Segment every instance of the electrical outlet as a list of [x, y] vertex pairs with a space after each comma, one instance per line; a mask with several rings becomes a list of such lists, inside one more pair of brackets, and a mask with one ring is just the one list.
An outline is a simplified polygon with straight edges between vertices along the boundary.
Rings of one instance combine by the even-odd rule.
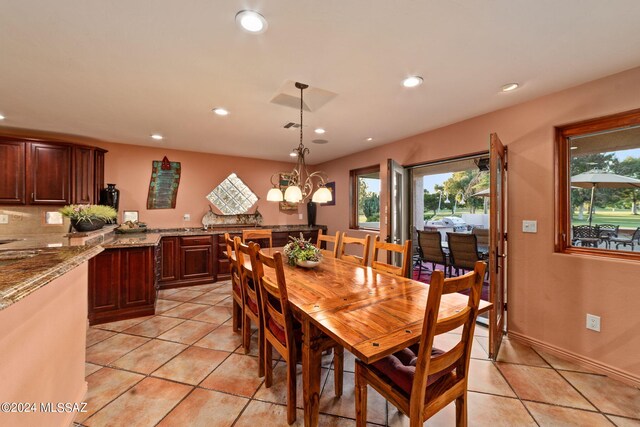
[[586, 314], [586, 328], [598, 332], [600, 332], [600, 327], [601, 321], [600, 317], [595, 315], [590, 314]]
[[298, 219], [301, 220], [303, 219], [303, 214], [301, 213], [298, 214]]
[[190, 215], [189, 213], [185, 213], [183, 216], [183, 220], [186, 221], [190, 221], [191, 217], [190, 219]]
[[9, 215], [5, 214], [0, 214], [0, 224], [8, 224], [9, 222]]
[[522, 225], [522, 231], [525, 233], [537, 233], [537, 221], [533, 220], [523, 220]]

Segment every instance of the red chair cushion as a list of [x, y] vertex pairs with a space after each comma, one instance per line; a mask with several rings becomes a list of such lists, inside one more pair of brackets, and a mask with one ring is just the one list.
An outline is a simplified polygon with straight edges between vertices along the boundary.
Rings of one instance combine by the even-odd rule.
[[[373, 363], [373, 365], [376, 369], [387, 377], [396, 385], [410, 395], [415, 373], [418, 351], [418, 343], [393, 354]], [[428, 385], [432, 384], [455, 368], [453, 367], [449, 370], [445, 370], [429, 376], [428, 379]], [[432, 358], [445, 353], [436, 348], [432, 348]]]
[[[286, 346], [285, 336], [285, 332], [283, 328], [276, 322], [270, 317], [267, 321], [267, 326], [276, 338], [281, 343]], [[300, 328], [295, 326], [300, 326], [299, 324], [295, 324], [297, 322], [294, 322], [294, 331], [293, 329], [294, 335], [294, 339], [296, 343], [300, 343], [302, 339], [302, 332]]]
[[232, 285], [233, 293], [239, 297], [241, 297], [242, 293], [241, 294], [241, 289], [239, 284], [235, 282], [233, 282]]
[[249, 308], [254, 314], [258, 315], [258, 311], [259, 311], [257, 303], [251, 298], [249, 297], [247, 297], [247, 301]]

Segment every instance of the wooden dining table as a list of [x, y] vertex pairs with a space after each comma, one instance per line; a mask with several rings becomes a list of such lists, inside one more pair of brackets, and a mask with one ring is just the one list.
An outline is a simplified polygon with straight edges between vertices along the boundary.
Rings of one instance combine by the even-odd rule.
[[[285, 265], [285, 275], [289, 302], [296, 317], [301, 321], [303, 333], [302, 357], [304, 410], [305, 426], [318, 426], [321, 370], [321, 342], [329, 337], [366, 363], [371, 363], [419, 341], [429, 289], [428, 284], [349, 263], [338, 259], [325, 257], [317, 267], [310, 269]], [[468, 296], [456, 293], [442, 296], [439, 318], [448, 317], [467, 306]], [[490, 302], [480, 301], [480, 314], [489, 310], [493, 307]], [[270, 256], [283, 248], [265, 248], [262, 252]], [[266, 269], [265, 274], [275, 280], [273, 269]], [[245, 258], [245, 265], [250, 268], [250, 260]]]

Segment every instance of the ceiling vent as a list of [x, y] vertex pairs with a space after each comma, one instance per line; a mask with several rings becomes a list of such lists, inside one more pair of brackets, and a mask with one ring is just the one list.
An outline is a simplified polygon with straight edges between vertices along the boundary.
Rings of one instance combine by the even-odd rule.
[[287, 122], [283, 127], [283, 128], [288, 129], [292, 128], [293, 129], [298, 129], [300, 128], [300, 124], [292, 122]]
[[[279, 89], [270, 102], [275, 104], [284, 106], [299, 110], [300, 108], [300, 90], [295, 87], [295, 81], [289, 80], [284, 83]], [[309, 88], [305, 90], [303, 106], [303, 110], [306, 111], [312, 112], [316, 111], [337, 96], [337, 94], [326, 90], [310, 86]]]
[[312, 139], [312, 143], [319, 144], [327, 144], [329, 141], [325, 139], [314, 139], [313, 141]]

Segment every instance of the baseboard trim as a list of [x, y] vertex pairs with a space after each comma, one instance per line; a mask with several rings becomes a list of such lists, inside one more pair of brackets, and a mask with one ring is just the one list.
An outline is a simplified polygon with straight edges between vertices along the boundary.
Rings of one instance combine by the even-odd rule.
[[508, 332], [509, 338], [535, 348], [538, 348], [553, 355], [566, 360], [572, 362], [589, 369], [597, 373], [603, 374], [632, 386], [636, 387], [640, 387], [640, 377], [634, 375], [609, 365], [603, 363], [568, 351], [552, 345], [527, 336], [516, 332]]

